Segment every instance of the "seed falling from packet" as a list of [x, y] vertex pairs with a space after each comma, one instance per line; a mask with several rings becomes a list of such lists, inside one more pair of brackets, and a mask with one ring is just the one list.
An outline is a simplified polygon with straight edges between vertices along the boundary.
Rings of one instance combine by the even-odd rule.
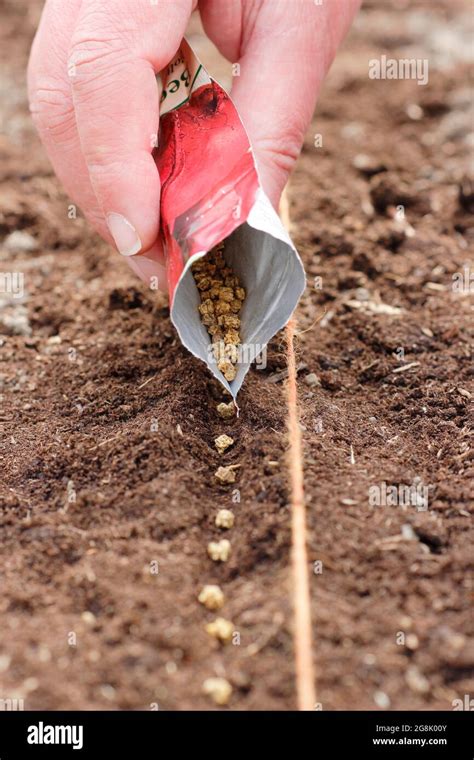
[[287, 323], [305, 287], [305, 276], [301, 261], [284, 227], [260, 185], [254, 157], [248, 137], [230, 96], [205, 71], [187, 41], [183, 40], [174, 59], [160, 75], [163, 89], [160, 107], [160, 127], [155, 159], [161, 179], [161, 233], [165, 252], [172, 321], [182, 342], [191, 353], [205, 362], [210, 370], [235, 400], [251, 364], [263, 366], [266, 346], [271, 337]]
[[241, 341], [239, 332], [241, 323], [239, 315], [246, 295], [238, 278], [227, 265], [223, 255], [224, 243], [220, 243], [205, 256], [199, 259], [191, 268], [198, 289], [200, 293], [201, 304], [199, 308], [202, 324], [205, 325], [213, 346], [214, 357], [217, 362], [217, 368], [229, 382], [235, 379]]

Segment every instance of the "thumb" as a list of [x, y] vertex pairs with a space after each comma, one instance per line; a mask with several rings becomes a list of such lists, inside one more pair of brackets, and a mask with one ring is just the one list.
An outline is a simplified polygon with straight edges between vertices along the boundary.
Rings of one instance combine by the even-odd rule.
[[235, 77], [232, 92], [232, 96], [248, 132], [256, 157], [263, 186], [275, 208], [301, 148], [305, 132], [310, 122], [322, 82], [340, 44], [359, 5], [360, 0], [348, 0], [344, 3], [317, 3], [312, 0], [275, 0], [271, 3], [257, 3], [253, 0], [243, 0], [243, 21], [240, 51], [240, 76]]
[[159, 206], [160, 184], [157, 169], [151, 154], [156, 143], [159, 117], [159, 91], [154, 75], [168, 64], [178, 49], [192, 9], [192, 0], [158, 0], [152, 3], [148, 0], [85, 0], [82, 4], [71, 43], [68, 61], [77, 127], [82, 151], [90, 176], [91, 184], [118, 249], [123, 255], [130, 256], [150, 249], [156, 241], [159, 228]]

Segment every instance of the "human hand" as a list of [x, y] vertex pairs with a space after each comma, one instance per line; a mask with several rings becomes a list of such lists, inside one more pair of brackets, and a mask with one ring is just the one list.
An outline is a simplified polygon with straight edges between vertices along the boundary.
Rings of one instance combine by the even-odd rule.
[[[152, 155], [152, 135], [156, 133], [159, 120], [159, 92], [154, 75], [169, 63], [178, 48], [198, 0], [47, 0], [32, 50], [28, 70], [29, 97], [33, 118], [54, 168], [66, 191], [98, 232], [127, 258], [131, 267], [146, 282], [153, 276], [164, 286], [166, 280], [162, 247], [159, 238], [160, 179]], [[206, 32], [227, 59], [240, 65], [240, 75], [234, 79], [232, 97], [246, 127], [255, 153], [263, 186], [275, 206], [301, 147], [323, 78], [361, 0], [289, 0], [200, 0], [199, 7]]]

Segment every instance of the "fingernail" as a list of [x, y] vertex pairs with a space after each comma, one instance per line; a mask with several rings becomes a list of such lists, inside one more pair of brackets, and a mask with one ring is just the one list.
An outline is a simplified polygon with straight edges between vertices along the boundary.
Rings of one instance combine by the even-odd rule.
[[127, 263], [134, 272], [142, 281], [146, 283], [151, 290], [159, 290], [163, 292], [167, 292], [167, 283], [166, 268], [156, 261], [148, 259], [143, 256], [136, 256], [127, 259]]
[[108, 226], [116, 244], [119, 253], [125, 256], [132, 256], [138, 253], [142, 247], [140, 239], [134, 227], [125, 217], [118, 213], [112, 212], [106, 216]]

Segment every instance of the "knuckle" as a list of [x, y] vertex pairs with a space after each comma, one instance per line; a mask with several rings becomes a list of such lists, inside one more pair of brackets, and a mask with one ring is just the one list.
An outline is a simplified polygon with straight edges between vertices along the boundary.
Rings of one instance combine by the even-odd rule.
[[277, 128], [274, 134], [271, 133], [267, 136], [259, 141], [259, 147], [260, 153], [264, 156], [268, 163], [272, 163], [275, 169], [288, 173], [292, 170], [299, 155], [304, 137], [306, 123], [306, 119], [302, 113], [300, 117], [297, 113], [293, 113], [292, 119], [286, 121], [282, 124], [276, 125]]
[[94, 87], [96, 82], [101, 80], [107, 72], [116, 70], [122, 61], [126, 60], [130, 54], [131, 44], [131, 34], [130, 29], [121, 27], [107, 2], [96, 4], [92, 3], [84, 14], [71, 39], [68, 51], [68, 71], [73, 89], [77, 89]]
[[68, 73], [71, 79], [71, 84], [74, 89], [89, 88], [102, 79], [105, 72], [116, 69], [123, 51], [113, 40], [84, 39], [75, 42], [70, 46], [68, 57]]
[[75, 114], [70, 94], [65, 83], [47, 79], [38, 81], [30, 92], [30, 110], [33, 121], [40, 134], [47, 133], [50, 137], [57, 139], [65, 136], [75, 128]]
[[268, 163], [273, 165], [277, 169], [287, 173], [291, 172], [298, 157], [300, 151], [298, 142], [291, 138], [280, 137], [278, 140], [269, 139], [261, 142], [259, 147], [260, 153]]
[[109, 2], [104, 1], [100, 3], [91, 3], [84, 13], [78, 26], [72, 36], [68, 52], [68, 67], [73, 89], [87, 88], [103, 77], [105, 72], [116, 69], [119, 64], [128, 57], [131, 46], [131, 21], [125, 29], [117, 19], [116, 9], [111, 8]]
[[106, 187], [113, 187], [115, 183], [120, 182], [126, 183], [134, 176], [139, 176], [144, 180], [149, 175], [150, 167], [150, 156], [144, 152], [135, 154], [131, 157], [123, 147], [112, 141], [98, 149], [94, 146], [90, 146], [84, 153], [92, 181]]
[[113, 159], [114, 151], [109, 150], [95, 151], [86, 152], [86, 161], [93, 184], [108, 187], [112, 186], [117, 182], [121, 180], [126, 172], [125, 163], [119, 159]]

